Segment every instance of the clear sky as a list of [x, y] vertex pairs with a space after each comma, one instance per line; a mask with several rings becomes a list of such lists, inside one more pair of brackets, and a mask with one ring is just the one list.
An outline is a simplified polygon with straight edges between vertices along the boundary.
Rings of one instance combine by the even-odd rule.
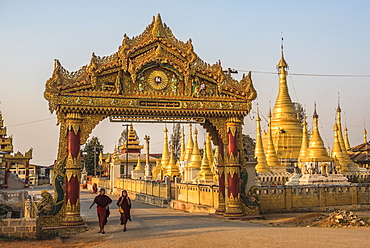
[[[49, 166], [56, 157], [59, 131], [54, 114], [50, 114], [47, 102], [43, 97], [44, 88], [53, 71], [53, 61], [56, 57], [67, 70], [74, 71], [88, 63], [93, 52], [100, 56], [109, 55], [117, 51], [124, 33], [131, 37], [140, 34], [151, 21], [153, 15], [161, 12], [162, 19], [172, 30], [175, 36], [184, 41], [192, 37], [195, 52], [205, 61], [212, 64], [220, 59], [223, 66], [248, 71], [276, 72], [275, 67], [280, 58], [280, 45], [281, 31], [284, 36], [285, 57], [292, 73], [370, 75], [370, 1], [364, 1], [224, 1], [93, 1], [10, 1], [0, 0], [0, 109], [3, 114], [9, 135], [13, 135], [15, 151], [26, 152], [30, 147], [34, 147], [34, 159], [30, 162]], [[292, 99], [306, 106], [310, 125], [312, 121], [313, 103], [317, 102], [321, 134], [327, 147], [332, 146], [334, 118], [338, 91], [340, 95], [343, 118], [348, 126], [351, 145], [362, 143], [364, 119], [370, 125], [369, 97], [370, 87], [370, 77], [319, 77], [290, 75], [287, 80]], [[273, 107], [277, 95], [278, 79], [277, 74], [252, 73], [252, 78], [258, 94], [258, 100], [262, 114], [266, 117], [269, 106]], [[122, 130], [120, 125], [103, 121], [92, 134], [100, 138], [107, 152], [111, 152]], [[135, 124], [142, 142], [145, 134], [152, 137], [151, 152], [161, 152], [163, 125]], [[244, 133], [255, 136], [254, 111], [245, 120]], [[241, 78], [241, 73], [235, 77]]]

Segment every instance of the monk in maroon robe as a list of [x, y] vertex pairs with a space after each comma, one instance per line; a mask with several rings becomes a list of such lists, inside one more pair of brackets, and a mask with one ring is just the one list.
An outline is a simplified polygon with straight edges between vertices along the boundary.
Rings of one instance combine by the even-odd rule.
[[97, 204], [97, 212], [99, 223], [100, 230], [99, 233], [105, 234], [104, 227], [107, 222], [107, 218], [109, 215], [109, 206], [112, 202], [111, 198], [105, 195], [105, 189], [100, 189], [99, 193], [100, 194], [95, 197], [94, 201], [89, 208], [90, 210], [94, 204]]
[[[121, 225], [125, 226], [124, 227], [123, 230], [125, 233], [126, 229], [127, 231], [126, 226], [128, 220], [132, 221], [131, 220], [130, 210], [131, 208], [131, 201], [126, 190], [123, 190], [122, 193], [121, 197], [118, 199], [117, 204], [122, 210], [120, 210], [121, 215], [120, 219], [121, 221]], [[123, 209], [123, 214], [122, 212]]]

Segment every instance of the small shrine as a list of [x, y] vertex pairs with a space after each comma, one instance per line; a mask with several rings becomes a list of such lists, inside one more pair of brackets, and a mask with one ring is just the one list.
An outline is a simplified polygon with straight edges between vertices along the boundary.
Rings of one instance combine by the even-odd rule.
[[3, 115], [0, 111], [0, 154], [1, 158], [0, 163], [0, 181], [4, 189], [5, 188], [28, 188], [30, 184], [30, 166], [29, 162], [32, 158], [32, 148], [24, 154], [20, 152], [13, 153], [13, 138], [7, 136], [7, 129], [4, 125]]

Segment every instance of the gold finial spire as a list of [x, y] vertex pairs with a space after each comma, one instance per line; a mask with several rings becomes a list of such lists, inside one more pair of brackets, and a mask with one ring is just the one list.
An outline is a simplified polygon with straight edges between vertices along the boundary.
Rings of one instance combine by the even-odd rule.
[[166, 168], [170, 159], [169, 149], [168, 148], [168, 136], [167, 132], [168, 132], [166, 125], [165, 124], [164, 133], [164, 140], [162, 156], [161, 162], [162, 164], [162, 168]]
[[207, 132], [205, 149], [207, 150], [207, 153], [209, 165], [212, 165], [213, 163], [213, 154], [212, 145], [211, 136], [209, 132]]
[[363, 132], [364, 138], [363, 142], [364, 140], [364, 143], [367, 143], [367, 133], [366, 126], [364, 123], [364, 131]]
[[333, 161], [333, 159], [329, 157], [328, 153], [324, 145], [324, 143], [319, 132], [318, 123], [318, 117], [319, 117], [316, 110], [316, 104], [315, 102], [314, 108], [314, 112], [313, 117], [314, 125], [310, 141], [309, 142], [309, 146], [307, 149], [306, 153], [306, 157], [301, 160], [303, 162], [329, 162]]
[[140, 154], [138, 154], [138, 158], [137, 156], [138, 160], [137, 165], [134, 170], [144, 170], [141, 165]]
[[197, 137], [198, 133], [196, 128], [195, 127], [194, 134], [194, 139], [193, 150], [191, 155], [190, 162], [188, 166], [192, 168], [200, 168], [201, 164], [201, 158], [198, 143]]
[[342, 149], [341, 149], [338, 137], [338, 126], [336, 122], [334, 125], [333, 131], [334, 129], [334, 142], [332, 152], [332, 158], [338, 162], [341, 168], [341, 172], [348, 171], [347, 164], [344, 158]]
[[257, 108], [256, 127], [256, 137], [255, 154], [255, 158], [257, 158], [257, 164], [255, 168], [258, 173], [263, 172], [269, 172], [271, 171], [267, 163], [266, 157], [264, 152], [261, 134], [261, 127], [260, 122], [261, 120], [259, 114], [259, 109], [257, 104]]
[[346, 162], [346, 167], [348, 172], [348, 170], [347, 166], [354, 166], [358, 167], [350, 160], [348, 153], [346, 149], [342, 132], [341, 115], [340, 101], [339, 92], [338, 94], [338, 101], [337, 114], [336, 119], [337, 117], [338, 139], [342, 152], [343, 156]]
[[191, 156], [193, 149], [193, 142], [194, 144], [193, 140], [192, 136], [193, 136], [192, 128], [192, 124], [189, 124], [189, 136], [185, 152], [184, 161], [190, 161]]
[[304, 116], [303, 124], [302, 122], [303, 127], [302, 138], [302, 143], [300, 151], [300, 153], [298, 161], [298, 165], [301, 169], [301, 165], [300, 161], [304, 158], [305, 158], [308, 146], [308, 139], [307, 128], [306, 113]]
[[346, 125], [345, 123], [344, 132], [344, 138], [345, 148], [347, 151], [351, 148], [350, 145], [348, 133], [348, 130]]
[[184, 161], [185, 155], [185, 150], [186, 152], [185, 145], [185, 139], [184, 126], [182, 126], [181, 141], [181, 150], [180, 157], [180, 161]]
[[273, 142], [272, 138], [271, 125], [271, 108], [268, 115], [269, 120], [268, 127], [268, 135], [267, 139], [268, 139], [267, 143], [267, 147], [266, 158], [267, 162], [270, 167], [276, 167], [281, 166], [278, 160], [278, 159]]

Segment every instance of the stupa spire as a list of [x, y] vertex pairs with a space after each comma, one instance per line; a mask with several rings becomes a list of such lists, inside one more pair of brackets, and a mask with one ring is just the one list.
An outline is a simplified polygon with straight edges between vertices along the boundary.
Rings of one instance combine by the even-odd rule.
[[[339, 92], [338, 94], [338, 101], [337, 114], [336, 119], [337, 117], [338, 136], [338, 140], [342, 151], [343, 156], [346, 162], [347, 166], [353, 164], [351, 161], [347, 152], [346, 149], [342, 132], [341, 118], [341, 114], [340, 101]], [[355, 166], [357, 166], [356, 164]]]
[[338, 127], [337, 122], [334, 126], [333, 131], [334, 129], [334, 142], [332, 152], [332, 158], [336, 160], [337, 160], [340, 165], [341, 169], [341, 172], [346, 171], [348, 171], [347, 164], [344, 158], [342, 149], [341, 149], [338, 137]]
[[301, 168], [301, 164], [300, 161], [304, 158], [305, 158], [308, 146], [308, 137], [307, 128], [306, 113], [304, 116], [303, 124], [302, 122], [303, 127], [302, 138], [302, 143], [300, 151], [299, 160], [298, 166]]
[[163, 149], [161, 163], [162, 168], [166, 168], [170, 159], [170, 156], [168, 146], [168, 131], [166, 126], [165, 124], [164, 131], [164, 138]]
[[171, 178], [175, 176], [179, 176], [180, 174], [178, 166], [175, 163], [174, 157], [174, 153], [173, 146], [170, 146], [170, 159], [167, 166], [165, 176], [167, 176], [171, 177]]
[[[277, 155], [282, 159], [285, 160], [293, 158], [298, 159], [300, 151], [302, 139], [302, 128], [299, 120], [297, 117], [297, 112], [291, 99], [287, 85], [288, 65], [284, 57], [284, 48], [282, 43], [281, 50], [281, 58], [276, 67], [279, 75], [279, 86], [277, 98], [272, 112], [271, 129], [274, 139], [274, 144]], [[266, 150], [267, 144], [267, 137], [264, 137], [264, 145]]]
[[206, 137], [206, 141], [205, 148], [207, 153], [209, 165], [212, 165], [213, 163], [213, 154], [212, 145], [211, 136], [209, 132], [207, 132]]
[[363, 138], [364, 138], [363, 143], [367, 143], [367, 134], [366, 125], [364, 125]]
[[345, 124], [344, 131], [344, 139], [345, 147], [346, 151], [347, 151], [351, 148], [349, 140], [348, 131], [347, 127]]
[[316, 110], [316, 102], [314, 107], [313, 122], [313, 129], [310, 141], [309, 142], [309, 146], [306, 152], [306, 157], [301, 161], [306, 162], [329, 162], [333, 161], [333, 159], [329, 157], [328, 153], [324, 145], [324, 143], [321, 137], [318, 126], [318, 119], [319, 117]]
[[195, 127], [194, 133], [194, 137], [193, 150], [191, 154], [190, 163], [188, 165], [189, 167], [194, 168], [200, 168], [201, 164], [201, 158], [198, 143], [197, 137], [198, 133], [197, 129]]
[[213, 174], [210, 168], [210, 164], [209, 163], [207, 150], [206, 146], [206, 142], [205, 141], [203, 151], [204, 151], [202, 160], [200, 168], [200, 170], [197, 175], [197, 176], [195, 179], [196, 181], [208, 183], [206, 182], [213, 182]]
[[261, 134], [261, 126], [260, 124], [261, 120], [259, 114], [259, 109], [257, 104], [257, 108], [256, 127], [256, 136], [255, 155], [256, 160], [257, 158], [257, 163], [256, 168], [255, 168], [258, 173], [263, 172], [269, 172], [271, 171], [267, 163], [266, 157], [264, 152]]
[[267, 144], [266, 159], [269, 167], [276, 167], [280, 166], [277, 155], [275, 149], [274, 144], [272, 139], [271, 124], [271, 109], [270, 109], [268, 117], [269, 121], [268, 126], [267, 140], [268, 139]]
[[193, 137], [192, 124], [189, 124], [189, 136], [185, 152], [185, 155], [184, 160], [186, 161], [190, 161], [191, 156], [193, 149], [193, 144], [194, 146]]
[[140, 154], [138, 154], [138, 158], [137, 156], [138, 160], [137, 165], [134, 170], [144, 170], [142, 166], [141, 165]]
[[186, 152], [185, 143], [185, 139], [184, 126], [182, 126], [181, 141], [181, 146], [180, 161], [184, 161], [185, 157], [185, 150]]

